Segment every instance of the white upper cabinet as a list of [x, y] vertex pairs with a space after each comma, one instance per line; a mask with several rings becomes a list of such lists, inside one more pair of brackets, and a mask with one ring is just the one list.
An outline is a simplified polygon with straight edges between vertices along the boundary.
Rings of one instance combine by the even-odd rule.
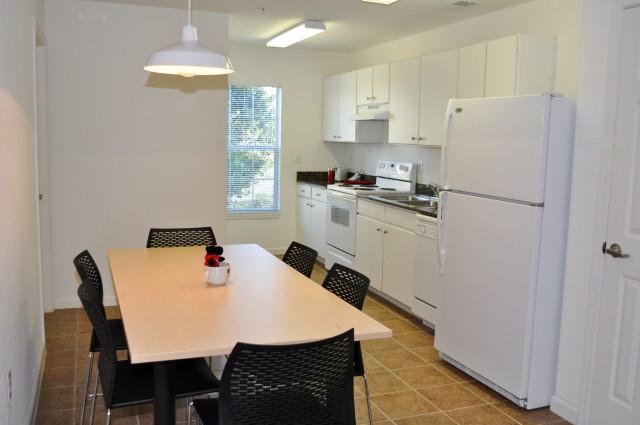
[[323, 140], [327, 141], [346, 142], [355, 142], [356, 138], [356, 129], [353, 117], [357, 111], [356, 106], [356, 71], [328, 77], [324, 79], [323, 94]]
[[486, 43], [480, 43], [459, 49], [459, 77], [458, 98], [476, 98], [485, 96], [486, 57], [487, 49]]
[[417, 144], [419, 135], [420, 80], [420, 58], [413, 58], [408, 60], [392, 63], [390, 69], [390, 85], [389, 108], [390, 112], [389, 129], [389, 143], [412, 144]]
[[495, 97], [514, 96], [516, 92], [517, 64], [518, 48], [518, 37], [514, 36], [488, 42], [486, 52], [486, 82], [485, 93], [486, 97]]
[[449, 99], [458, 97], [458, 51], [454, 50], [422, 57], [421, 62], [419, 124], [419, 144], [426, 146], [442, 146], [445, 136], [445, 118]]
[[361, 69], [357, 71], [357, 105], [382, 104], [389, 102], [389, 76], [390, 68], [389, 64], [383, 64]]

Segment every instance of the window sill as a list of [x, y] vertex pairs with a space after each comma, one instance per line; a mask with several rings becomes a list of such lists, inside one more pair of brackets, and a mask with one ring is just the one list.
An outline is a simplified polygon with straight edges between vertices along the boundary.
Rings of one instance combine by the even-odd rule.
[[228, 220], [245, 220], [276, 219], [280, 218], [280, 212], [275, 212], [269, 211], [271, 212], [227, 212], [227, 216]]

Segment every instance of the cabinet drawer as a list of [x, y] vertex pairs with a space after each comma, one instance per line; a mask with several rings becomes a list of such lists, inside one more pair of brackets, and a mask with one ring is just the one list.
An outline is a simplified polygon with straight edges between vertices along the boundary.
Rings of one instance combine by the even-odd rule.
[[311, 186], [311, 196], [313, 200], [320, 202], [326, 202], [326, 189], [321, 187], [317, 187], [313, 186], [312, 188]]
[[297, 188], [298, 194], [298, 196], [309, 198], [311, 197], [311, 186], [307, 184], [298, 184]]
[[385, 207], [385, 216], [384, 221], [389, 224], [402, 228], [407, 229], [413, 232], [415, 227], [416, 218], [415, 213], [392, 207]]
[[384, 221], [385, 219], [385, 206], [375, 202], [358, 199], [358, 214]]

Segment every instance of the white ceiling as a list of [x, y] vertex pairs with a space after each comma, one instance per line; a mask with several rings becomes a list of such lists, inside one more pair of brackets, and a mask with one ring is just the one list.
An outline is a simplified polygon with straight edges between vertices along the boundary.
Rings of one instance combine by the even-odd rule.
[[[317, 19], [325, 22], [328, 31], [294, 46], [298, 48], [349, 52], [369, 47], [416, 33], [484, 14], [531, 0], [476, 0], [477, 4], [467, 8], [455, 8], [448, 5], [455, 0], [400, 0], [395, 4], [387, 6], [364, 3], [360, 0], [192, 0], [194, 9], [225, 13], [230, 16], [230, 39], [232, 43], [243, 44], [264, 45], [268, 39], [306, 19]], [[124, 3], [167, 7], [186, 8], [187, 0], [101, 0], [114, 3]], [[197, 18], [194, 23], [197, 27]]]

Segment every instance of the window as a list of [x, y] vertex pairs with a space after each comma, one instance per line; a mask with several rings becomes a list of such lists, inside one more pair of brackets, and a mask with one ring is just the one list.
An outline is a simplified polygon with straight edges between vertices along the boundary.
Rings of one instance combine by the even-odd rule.
[[281, 122], [281, 89], [276, 87], [242, 86], [231, 86], [229, 90], [228, 109], [228, 165], [227, 210], [233, 213], [268, 212], [277, 212], [280, 208], [279, 185], [280, 181], [280, 144]]

